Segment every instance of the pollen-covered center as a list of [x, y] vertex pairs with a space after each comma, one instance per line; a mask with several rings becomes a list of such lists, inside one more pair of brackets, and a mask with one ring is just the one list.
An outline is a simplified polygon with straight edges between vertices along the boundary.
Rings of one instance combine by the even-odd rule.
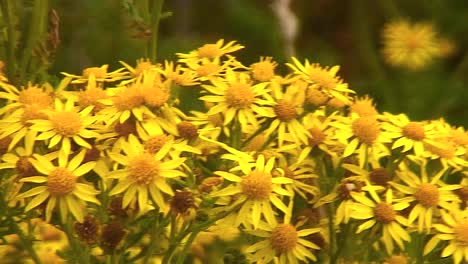
[[154, 86], [153, 87], [144, 89], [145, 96], [144, 99], [145, 103], [149, 106], [158, 108], [162, 106], [169, 100], [170, 96], [170, 91], [165, 87], [161, 84], [158, 84]]
[[440, 195], [438, 188], [434, 185], [429, 183], [422, 183], [414, 195], [417, 201], [421, 204], [426, 207], [432, 207], [437, 205], [439, 201]]
[[88, 78], [93, 74], [96, 79], [102, 79], [106, 78], [107, 74], [107, 68], [105, 67], [88, 67], [90, 68], [85, 68], [83, 71], [83, 76], [84, 78]]
[[466, 220], [454, 227], [455, 238], [457, 242], [464, 246], [468, 246], [468, 220], [467, 222]]
[[129, 88], [120, 91], [116, 93], [112, 100], [114, 104], [114, 105], [119, 111], [130, 110], [137, 107], [142, 105], [144, 103], [145, 99], [140, 89], [133, 88]]
[[352, 127], [353, 133], [360, 141], [369, 145], [373, 144], [379, 135], [380, 133], [379, 123], [378, 122], [375, 118], [371, 117], [360, 117], [358, 118], [352, 122]]
[[53, 101], [52, 97], [42, 89], [34, 86], [33, 86], [21, 91], [18, 96], [18, 101], [23, 104], [28, 105], [36, 104], [42, 106], [42, 107], [46, 107], [51, 105]]
[[245, 83], [232, 83], [226, 92], [226, 100], [229, 106], [240, 109], [249, 107], [253, 102], [255, 98], [255, 96], [250, 85]]
[[462, 146], [468, 146], [468, 133], [464, 131], [456, 130], [453, 129], [449, 132], [450, 138], [455, 144]]
[[137, 61], [137, 64], [135, 68], [134, 75], [137, 76], [144, 72], [144, 71], [149, 70], [155, 67], [154, 63], [153, 65], [149, 60], [142, 59]]
[[359, 99], [350, 106], [350, 110], [355, 113], [359, 114], [359, 116], [375, 116], [379, 113], [378, 112], [374, 106], [372, 101], [373, 100], [367, 97], [366, 97]]
[[396, 216], [396, 213], [391, 205], [385, 202], [380, 202], [375, 206], [374, 211], [374, 215], [377, 220], [385, 224], [387, 224], [395, 220]]
[[274, 107], [274, 111], [280, 121], [287, 122], [295, 119], [298, 115], [295, 108], [294, 104], [290, 101], [285, 99], [279, 99], [277, 103]]
[[47, 179], [47, 188], [50, 193], [55, 196], [60, 196], [67, 195], [75, 189], [76, 182], [76, 178], [70, 171], [65, 168], [58, 167], [52, 171], [49, 175]]
[[309, 77], [314, 83], [318, 85], [323, 89], [330, 90], [336, 88], [336, 87], [338, 83], [338, 79], [334, 76], [330, 74], [327, 70], [322, 68], [318, 65], [311, 65], [307, 70]]
[[255, 200], [267, 200], [273, 189], [273, 185], [271, 179], [271, 174], [258, 171], [252, 171], [251, 173], [243, 177], [241, 183], [242, 192], [250, 199]]
[[311, 136], [308, 139], [309, 146], [314, 147], [319, 145], [325, 141], [326, 136], [321, 129], [315, 126], [309, 129], [308, 130]]
[[105, 107], [104, 106], [103, 104], [98, 101], [107, 98], [107, 94], [106, 93], [103, 89], [97, 88], [93, 88], [91, 89], [84, 90], [79, 92], [79, 95], [78, 104], [83, 107], [91, 106], [95, 106], [95, 108], [99, 108], [94, 110], [96, 111], [100, 110]]
[[268, 81], [272, 79], [275, 75], [274, 71], [277, 65], [278, 64], [272, 61], [271, 62], [271, 57], [269, 57], [259, 62], [255, 63], [251, 65], [251, 71], [254, 79], [258, 80], [259, 81]]
[[307, 89], [306, 96], [305, 98], [306, 102], [316, 106], [320, 106], [325, 104], [329, 99], [329, 97], [327, 94], [320, 90], [315, 88], [312, 86]]
[[413, 140], [420, 141], [424, 139], [425, 137], [425, 132], [424, 128], [421, 123], [417, 122], [409, 122], [408, 124], [404, 126], [402, 130], [402, 134], [406, 137]]
[[199, 57], [214, 58], [223, 55], [223, 53], [221, 49], [215, 44], [206, 44], [197, 49]]
[[144, 143], [144, 146], [145, 150], [151, 154], [156, 154], [170, 139], [170, 137], [166, 135], [160, 134], [162, 135], [158, 135], [152, 136]]
[[53, 113], [50, 117], [50, 121], [51, 121], [57, 133], [63, 136], [73, 136], [78, 134], [82, 126], [82, 123], [80, 115], [78, 113], [70, 111], [64, 111], [62, 112], [57, 112]]
[[290, 252], [291, 250], [295, 248], [298, 242], [298, 233], [295, 227], [290, 224], [280, 224], [275, 228], [274, 228], [271, 234], [270, 238], [271, 246], [278, 254], [282, 254]]
[[154, 158], [150, 153], [144, 153], [140, 155], [132, 158], [129, 162], [127, 168], [130, 178], [135, 182], [140, 185], [147, 185], [151, 183], [156, 177], [159, 177], [160, 167], [160, 162]]

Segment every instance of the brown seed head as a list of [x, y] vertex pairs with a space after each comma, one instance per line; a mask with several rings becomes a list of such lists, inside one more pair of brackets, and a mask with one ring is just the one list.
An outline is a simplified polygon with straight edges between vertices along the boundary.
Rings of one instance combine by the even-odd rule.
[[376, 219], [381, 222], [385, 224], [388, 224], [395, 220], [396, 216], [396, 213], [391, 205], [385, 202], [379, 202], [374, 209], [374, 214]]
[[418, 190], [414, 193], [414, 195], [417, 201], [422, 205], [429, 208], [435, 206], [439, 203], [440, 195], [438, 188], [434, 185], [429, 183], [424, 183], [419, 186]]
[[76, 177], [69, 171], [67, 169], [58, 167], [53, 170], [47, 177], [47, 188], [51, 195], [56, 196], [62, 196], [66, 195], [70, 193], [75, 189], [76, 183]]
[[276, 115], [280, 121], [284, 122], [288, 122], [297, 118], [298, 115], [294, 105], [291, 101], [284, 99], [279, 99], [277, 103], [273, 108]]
[[191, 139], [195, 139], [198, 138], [198, 131], [197, 127], [193, 124], [189, 122], [185, 121], [178, 123], [177, 125], [177, 129], [180, 137], [191, 140]]

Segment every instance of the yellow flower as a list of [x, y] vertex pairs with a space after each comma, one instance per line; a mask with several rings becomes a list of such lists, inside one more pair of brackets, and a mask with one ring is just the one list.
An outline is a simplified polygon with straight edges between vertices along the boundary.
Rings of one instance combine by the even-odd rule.
[[443, 222], [438, 224], [434, 224], [434, 228], [436, 229], [436, 234], [427, 243], [424, 249], [424, 255], [426, 255], [434, 249], [441, 240], [448, 241], [448, 242], [441, 254], [441, 257], [446, 258], [444, 257], [452, 256], [454, 264], [464, 263], [468, 262], [468, 210], [459, 211], [455, 206], [448, 211], [442, 210], [441, 215]]
[[33, 107], [38, 110], [45, 109], [52, 106], [54, 101], [53, 95], [53, 87], [48, 84], [41, 86], [34, 85], [29, 82], [27, 86], [20, 90], [13, 86], [14, 85], [6, 84], [0, 86], [4, 91], [0, 91], [0, 98], [8, 100], [8, 103], [0, 109], [0, 115], [14, 115], [16, 111], [29, 107]]
[[157, 68], [159, 66], [154, 64], [148, 59], [145, 59], [141, 58], [143, 59], [139, 59], [135, 62], [137, 63], [135, 67], [133, 67], [126, 63], [122, 61], [119, 61], [131, 74], [135, 78], [142, 74], [143, 74], [143, 72], [152, 70]]
[[160, 69], [156, 69], [168, 80], [169, 80], [175, 84], [181, 86], [194, 86], [198, 84], [197, 76], [196, 72], [190, 70], [190, 69], [182, 67], [183, 66], [179, 64], [175, 65], [173, 62], [165, 61], [164, 66], [164, 67]]
[[91, 106], [81, 110], [77, 107], [74, 106], [74, 102], [72, 100], [68, 100], [65, 104], [56, 98], [54, 110], [43, 111], [49, 116], [47, 120], [38, 119], [29, 121], [32, 124], [30, 129], [41, 133], [36, 138], [36, 140], [49, 140], [48, 148], [51, 148], [61, 143], [61, 150], [67, 157], [71, 151], [71, 143], [72, 139], [77, 145], [90, 149], [91, 145], [84, 139], [97, 138], [99, 134], [89, 129], [89, 126], [95, 122], [96, 118], [89, 115], [93, 107]]
[[349, 95], [355, 93], [354, 91], [348, 88], [348, 84], [342, 82], [336, 75], [339, 69], [339, 66], [335, 66], [331, 68], [326, 67], [325, 69], [318, 64], [311, 64], [307, 59], [303, 65], [300, 61], [293, 57], [293, 63], [287, 63], [286, 65], [290, 67], [296, 75], [300, 76], [307, 82], [311, 84], [308, 89], [317, 89], [321, 91], [327, 95], [332, 98], [336, 98], [347, 104], [351, 103]]
[[293, 83], [287, 86], [286, 91], [282, 91], [283, 87], [279, 82], [273, 81], [271, 85], [272, 87], [272, 94], [275, 102], [273, 106], [273, 110], [275, 116], [269, 127], [266, 131], [266, 135], [277, 134], [278, 144], [281, 147], [284, 141], [288, 138], [287, 135], [298, 145], [307, 144], [310, 136], [309, 132], [304, 126], [300, 117], [303, 111], [303, 105], [304, 91], [300, 89], [300, 86]]
[[218, 197], [226, 197], [239, 196], [229, 206], [230, 209], [240, 205], [240, 209], [236, 214], [235, 220], [233, 224], [238, 227], [241, 224], [248, 227], [251, 223], [254, 228], [258, 227], [263, 214], [265, 220], [270, 224], [276, 223], [275, 216], [275, 212], [271, 205], [272, 204], [286, 215], [290, 215], [292, 213], [283, 202], [281, 198], [284, 196], [291, 196], [294, 194], [280, 186], [283, 184], [292, 184], [292, 179], [284, 177], [272, 177], [272, 173], [275, 163], [274, 157], [265, 162], [264, 155], [259, 155], [254, 164], [243, 161], [241, 157], [233, 157], [239, 164], [239, 168], [244, 176], [238, 176], [230, 172], [222, 171], [216, 171], [215, 174], [220, 176], [232, 183], [225, 188], [214, 192], [211, 196]]
[[432, 24], [428, 23], [416, 23], [412, 24], [406, 21], [396, 21], [388, 24], [384, 27], [383, 34], [383, 47], [382, 51], [385, 59], [390, 65], [403, 67], [412, 70], [418, 70], [428, 66], [439, 53], [439, 42], [437, 37], [437, 33], [434, 29]]
[[322, 232], [322, 228], [303, 228], [299, 225], [294, 225], [290, 224], [289, 218], [286, 217], [284, 223], [278, 223], [268, 224], [264, 222], [261, 222], [256, 230], [246, 232], [262, 238], [262, 240], [251, 245], [245, 249], [246, 253], [251, 254], [250, 257], [253, 263], [269, 263], [273, 260], [276, 260], [273, 262], [280, 264], [291, 264], [308, 263], [311, 261], [318, 261], [312, 250], [318, 250], [321, 248], [309, 240], [305, 237]]
[[224, 45], [224, 40], [220, 38], [216, 43], [212, 44], [206, 44], [196, 50], [192, 51], [188, 54], [180, 53], [176, 53], [179, 57], [179, 62], [183, 62], [187, 63], [192, 62], [196, 62], [203, 59], [203, 58], [214, 59], [221, 57], [229, 53], [232, 53], [245, 47], [238, 44], [234, 41], [232, 41]]
[[403, 164], [401, 165], [401, 169], [397, 170], [397, 175], [404, 184], [404, 185], [394, 182], [390, 183], [393, 187], [405, 195], [404, 201], [409, 203], [414, 202], [418, 203], [411, 209], [408, 218], [408, 225], [412, 224], [417, 218], [418, 222], [418, 232], [422, 233], [424, 229], [429, 232], [433, 226], [432, 222], [435, 215], [437, 215], [441, 208], [449, 210], [453, 207], [453, 202], [460, 202], [459, 198], [452, 191], [462, 187], [459, 185], [447, 185], [441, 182], [440, 178], [448, 171], [445, 167], [430, 178], [427, 172], [427, 161], [422, 159], [417, 166], [420, 167], [418, 175], [411, 171], [410, 168]]
[[368, 198], [362, 193], [357, 194], [351, 193], [351, 197], [358, 202], [353, 207], [353, 211], [350, 216], [355, 219], [368, 220], [361, 224], [360, 224], [356, 232], [359, 233], [365, 230], [373, 227], [377, 224], [382, 226], [382, 235], [381, 239], [385, 247], [388, 254], [392, 254], [394, 247], [394, 242], [396, 242], [400, 249], [404, 250], [404, 241], [410, 241], [410, 237], [408, 233], [401, 225], [407, 226], [407, 219], [397, 213], [410, 205], [405, 202], [395, 202], [393, 198], [393, 191], [389, 188], [385, 194], [385, 200], [381, 200], [380, 196], [374, 195], [370, 195], [373, 197], [374, 201]]
[[278, 65], [279, 64], [274, 61], [272, 61], [272, 57], [261, 57], [259, 62], [254, 63], [250, 66], [250, 70], [254, 79], [260, 82], [267, 82], [274, 78], [275, 76], [275, 69]]
[[359, 115], [360, 116], [371, 116], [375, 117], [379, 114], [373, 102], [373, 99], [366, 95], [367, 96], [365, 96], [361, 98], [356, 98], [354, 102], [350, 105], [350, 111], [355, 113]]
[[224, 126], [228, 125], [236, 118], [244, 129], [250, 124], [258, 127], [258, 117], [271, 117], [274, 115], [272, 109], [265, 107], [274, 104], [270, 100], [266, 100], [265, 97], [269, 91], [267, 87], [268, 83], [260, 83], [253, 86], [247, 74], [238, 72], [228, 71], [224, 78], [210, 79], [212, 85], [203, 85], [201, 86], [212, 95], [206, 95], [199, 98], [204, 101], [217, 104], [208, 110], [208, 115], [214, 115], [220, 113], [224, 114]]
[[159, 207], [162, 211], [166, 211], [166, 201], [162, 193], [172, 196], [174, 195], [172, 188], [166, 179], [176, 178], [185, 176], [185, 172], [179, 170], [186, 158], [175, 158], [165, 159], [172, 147], [173, 142], [169, 141], [155, 154], [146, 151], [144, 145], [141, 144], [135, 136], [130, 135], [127, 141], [122, 142], [122, 150], [124, 154], [116, 152], [108, 152], [109, 157], [117, 163], [120, 168], [111, 172], [107, 177], [117, 179], [118, 183], [110, 191], [109, 195], [113, 196], [124, 192], [122, 203], [122, 208], [126, 208], [129, 205], [137, 202], [140, 213], [146, 212], [149, 208], [148, 200], [153, 201], [155, 206]]
[[79, 84], [88, 82], [91, 76], [93, 76], [97, 82], [112, 82], [123, 79], [128, 78], [127, 73], [122, 71], [126, 68], [121, 68], [117, 70], [111, 72], [107, 72], [108, 68], [107, 64], [100, 67], [90, 67], [84, 69], [82, 75], [76, 75], [63, 72], [61, 73], [65, 76], [73, 79], [75, 79], [70, 82]]
[[40, 186], [34, 187], [27, 191], [18, 195], [15, 199], [21, 199], [35, 196], [26, 206], [25, 211], [29, 211], [46, 202], [45, 210], [45, 214], [46, 221], [50, 221], [53, 211], [57, 205], [60, 209], [61, 222], [65, 223], [69, 212], [74, 216], [76, 220], [82, 222], [84, 216], [85, 202], [101, 204], [95, 197], [98, 193], [90, 184], [80, 182], [80, 177], [92, 170], [95, 166], [95, 162], [89, 162], [82, 164], [85, 154], [85, 150], [82, 150], [70, 160], [68, 155], [58, 155], [58, 166], [55, 166], [47, 157], [36, 154], [33, 155], [34, 159], [29, 159], [36, 171], [45, 176], [34, 176], [23, 178], [19, 182], [36, 183], [42, 184]]

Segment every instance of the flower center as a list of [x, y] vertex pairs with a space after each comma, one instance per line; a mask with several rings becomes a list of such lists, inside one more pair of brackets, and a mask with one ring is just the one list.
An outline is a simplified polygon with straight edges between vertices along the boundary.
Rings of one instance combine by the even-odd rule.
[[226, 100], [228, 104], [232, 107], [239, 109], [245, 108], [249, 106], [253, 103], [255, 96], [250, 85], [243, 83], [233, 83], [228, 89], [226, 92]]
[[465, 246], [468, 246], [468, 220], [467, 222], [466, 220], [461, 223], [457, 225], [454, 229], [455, 233], [455, 237], [456, 241]]
[[352, 192], [361, 192], [363, 186], [365, 186], [365, 182], [355, 181], [346, 180], [339, 185], [337, 191], [339, 195], [342, 200], [348, 200], [352, 198], [351, 193]]
[[308, 142], [311, 147], [314, 147], [319, 145], [325, 141], [326, 136], [320, 128], [313, 126], [315, 127], [313, 127], [309, 129], [308, 130], [311, 136], [311, 137], [308, 138]]
[[21, 177], [27, 177], [31, 176], [38, 175], [38, 172], [26, 156], [21, 156], [16, 163], [16, 170]]
[[92, 74], [94, 75], [96, 79], [102, 79], [106, 78], [107, 74], [107, 68], [105, 67], [90, 67], [83, 70], [83, 77], [85, 78], [89, 78], [91, 75]]
[[187, 139], [194, 139], [198, 137], [198, 131], [197, 127], [193, 124], [189, 122], [185, 121], [178, 123], [177, 125], [177, 129], [180, 137]]
[[279, 120], [284, 122], [288, 122], [295, 119], [298, 116], [295, 108], [293, 103], [291, 101], [284, 99], [279, 99], [277, 103], [274, 107], [275, 114], [276, 114]]
[[139, 106], [140, 106], [144, 103], [145, 99], [145, 98], [141, 92], [141, 90], [136, 88], [129, 88], [117, 92], [113, 98], [112, 99], [114, 105], [119, 111], [130, 110]]
[[23, 104], [28, 105], [36, 104], [41, 106], [44, 107], [50, 106], [52, 104], [53, 100], [51, 96], [40, 88], [33, 86], [32, 86], [20, 92], [18, 97], [18, 101]]
[[329, 97], [327, 94], [320, 90], [312, 87], [309, 87], [307, 90], [306, 97], [305, 99], [307, 103], [309, 103], [316, 106], [320, 106], [325, 104], [328, 101]]
[[44, 109], [44, 107], [37, 104], [33, 104], [25, 107], [24, 106], [23, 112], [21, 116], [21, 121], [25, 126], [29, 126], [31, 124], [27, 122], [30, 120], [41, 119], [43, 119], [47, 120], [48, 118], [46, 114], [40, 111]]
[[80, 129], [81, 129], [82, 125], [81, 119], [79, 114], [75, 112], [68, 111], [64, 111], [62, 112], [56, 112], [51, 115], [50, 120], [55, 128], [55, 129], [59, 135], [60, 134], [64, 136], [73, 136], [79, 133]]
[[149, 138], [148, 139], [144, 144], [144, 147], [146, 151], [151, 154], [156, 154], [169, 140], [170, 139], [169, 136], [163, 135], [156, 135]]
[[345, 102], [344, 102], [341, 100], [335, 97], [332, 98], [327, 101], [327, 105], [335, 109], [340, 109], [346, 106]]
[[218, 65], [214, 63], [207, 63], [197, 68], [196, 72], [198, 76], [202, 77], [211, 75], [217, 73], [221, 70], [221, 67]]
[[223, 53], [221, 49], [215, 44], [206, 44], [197, 49], [199, 56], [199, 57], [214, 58], [222, 55]]
[[311, 65], [308, 69], [308, 73], [309, 77], [314, 83], [318, 85], [323, 89], [329, 90], [333, 89], [337, 86], [338, 82], [337, 78], [330, 74], [327, 70], [327, 69], [322, 68], [317, 64], [318, 65], [313, 64], [315, 65]]
[[129, 173], [129, 177], [134, 180], [137, 184], [142, 185], [147, 185], [151, 183], [155, 179], [153, 178], [159, 177], [160, 165], [159, 161], [155, 160], [151, 154], [147, 153], [144, 153], [131, 159], [128, 164], [127, 169]]
[[380, 133], [379, 123], [378, 122], [375, 118], [371, 117], [360, 117], [353, 121], [352, 125], [352, 129], [355, 136], [361, 141], [369, 145], [373, 144], [377, 138]]
[[385, 202], [379, 202], [374, 209], [374, 215], [377, 220], [385, 224], [391, 223], [391, 222], [395, 220], [396, 216], [396, 214], [392, 206], [389, 204]]
[[47, 181], [47, 188], [50, 193], [55, 196], [60, 196], [67, 195], [75, 189], [76, 181], [76, 177], [69, 171], [65, 168], [60, 168], [60, 167], [53, 170], [49, 175]]
[[270, 239], [272, 247], [278, 254], [282, 254], [287, 253], [294, 249], [297, 244], [298, 240], [298, 235], [297, 231], [295, 227], [289, 224], [280, 224], [275, 228], [273, 230]]
[[363, 98], [359, 99], [350, 106], [351, 111], [358, 114], [360, 116], [375, 116], [379, 113], [378, 112], [374, 106], [372, 101], [373, 100], [367, 97]]
[[154, 87], [144, 89], [145, 96], [144, 99], [145, 103], [149, 106], [158, 108], [162, 106], [167, 102], [170, 97], [170, 92], [161, 84], [153, 86]]
[[79, 97], [78, 104], [83, 107], [91, 106], [95, 106], [95, 107], [94, 111], [97, 112], [105, 107], [104, 106], [103, 104], [99, 102], [99, 100], [107, 98], [106, 92], [102, 89], [98, 88], [93, 88], [91, 89], [87, 89], [79, 92]]
[[249, 199], [254, 200], [264, 200], [268, 198], [272, 191], [273, 187], [271, 179], [271, 174], [257, 171], [252, 171], [251, 173], [243, 177], [241, 183], [241, 187], [243, 192]]
[[196, 207], [194, 194], [190, 191], [189, 190], [185, 190], [183, 191], [176, 191], [170, 203], [171, 210], [176, 214], [183, 214], [187, 213], [189, 209], [194, 208]]
[[420, 141], [424, 139], [425, 137], [425, 131], [423, 126], [418, 122], [409, 122], [408, 124], [403, 127], [402, 134], [406, 137], [413, 140]]
[[463, 146], [468, 146], [468, 133], [463, 131], [457, 130], [452, 129], [450, 132], [450, 137], [453, 142], [458, 145]]
[[134, 75], [137, 76], [144, 72], [146, 70], [147, 70], [151, 69], [155, 67], [149, 60], [142, 59], [137, 61], [137, 64], [135, 68]]
[[427, 183], [422, 183], [414, 195], [417, 201], [421, 204], [426, 207], [432, 207], [437, 205], [439, 201], [440, 195], [438, 188], [435, 185]]
[[370, 172], [369, 177], [372, 183], [377, 185], [386, 186], [387, 186], [388, 181], [390, 181], [392, 177], [392, 175], [384, 168], [376, 168]]
[[274, 71], [277, 65], [277, 63], [271, 61], [271, 57], [270, 57], [265, 58], [265, 59], [251, 65], [251, 71], [254, 79], [255, 79], [262, 82], [271, 80], [275, 75]]

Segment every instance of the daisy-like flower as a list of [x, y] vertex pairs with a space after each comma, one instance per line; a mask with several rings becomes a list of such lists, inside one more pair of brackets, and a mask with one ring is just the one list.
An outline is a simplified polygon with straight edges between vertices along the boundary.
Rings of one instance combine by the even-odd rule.
[[377, 225], [382, 227], [382, 241], [388, 254], [392, 254], [394, 249], [394, 241], [398, 245], [401, 250], [404, 250], [404, 241], [411, 241], [408, 232], [400, 225], [407, 226], [407, 219], [397, 213], [408, 207], [410, 203], [404, 202], [394, 202], [392, 189], [388, 189], [385, 194], [385, 200], [382, 200], [378, 195], [371, 195], [373, 200], [369, 199], [365, 194], [361, 193], [357, 194], [351, 193], [352, 198], [358, 202], [353, 205], [353, 210], [351, 217], [355, 219], [368, 220], [361, 224], [360, 224], [356, 232], [358, 233], [371, 228]]
[[83, 164], [83, 160], [85, 155], [85, 150], [82, 150], [70, 160], [68, 155], [58, 155], [58, 166], [55, 166], [52, 161], [43, 156], [36, 154], [33, 155], [34, 159], [29, 159], [34, 168], [42, 176], [33, 176], [22, 178], [19, 182], [41, 184], [40, 186], [34, 187], [25, 192], [18, 195], [15, 199], [21, 199], [35, 196], [27, 204], [24, 211], [29, 211], [46, 202], [45, 210], [45, 214], [46, 221], [50, 221], [54, 210], [57, 206], [60, 210], [61, 221], [65, 223], [68, 214], [71, 213], [77, 221], [82, 222], [84, 217], [85, 203], [88, 202], [99, 204], [101, 203], [95, 197], [99, 192], [91, 185], [84, 182], [80, 182], [80, 177], [92, 170], [96, 162], [88, 162]]
[[89, 106], [93, 106], [92, 113], [97, 113], [106, 106], [100, 101], [109, 97], [104, 89], [103, 89], [101, 84], [97, 83], [95, 76], [91, 75], [86, 85], [85, 89], [78, 91], [62, 91], [61, 95], [62, 94], [65, 98], [73, 100], [83, 109]]
[[271, 123], [269, 127], [266, 131], [267, 136], [277, 132], [278, 144], [281, 147], [286, 139], [288, 134], [293, 139], [296, 144], [300, 145], [309, 143], [307, 138], [311, 136], [300, 120], [300, 116], [303, 111], [303, 103], [304, 95], [303, 90], [300, 89], [300, 85], [293, 83], [287, 87], [285, 92], [282, 91], [283, 87], [280, 83], [274, 82], [272, 85], [272, 93], [275, 103], [273, 106], [273, 110], [275, 115], [275, 119]]
[[4, 91], [0, 91], [0, 98], [8, 100], [8, 104], [2, 107], [0, 111], [0, 115], [7, 114], [13, 114], [16, 110], [25, 108], [26, 107], [32, 106], [39, 110], [47, 108], [53, 105], [54, 100], [52, 95], [53, 89], [50, 85], [44, 85], [40, 87], [29, 83], [26, 87], [20, 90], [12, 85], [6, 84], [0, 86]]
[[424, 255], [426, 255], [432, 251], [442, 239], [443, 240], [448, 242], [441, 254], [441, 257], [445, 257], [452, 256], [454, 264], [464, 263], [468, 262], [468, 210], [459, 210], [455, 207], [448, 211], [442, 210], [441, 215], [443, 222], [438, 224], [434, 224], [436, 234], [429, 240], [424, 249]]
[[159, 66], [154, 64], [148, 59], [145, 59], [141, 58], [143, 59], [138, 59], [136, 62], [136, 66], [134, 67], [131, 66], [125, 62], [121, 61], [119, 61], [125, 68], [126, 70], [130, 72], [131, 75], [135, 78], [142, 74], [144, 71], [148, 71], [154, 69], [155, 69]]
[[422, 233], [425, 228], [426, 232], [431, 231], [433, 218], [440, 210], [441, 207], [448, 210], [453, 207], [453, 202], [460, 202], [458, 196], [451, 191], [462, 188], [460, 185], [447, 185], [442, 183], [440, 179], [447, 171], [447, 169], [443, 168], [430, 178], [427, 172], [427, 161], [422, 159], [418, 163], [420, 169], [418, 175], [413, 172], [413, 171], [403, 163], [397, 173], [399, 179], [406, 184], [401, 184], [394, 182], [390, 183], [393, 187], [405, 195], [404, 201], [409, 203], [416, 202], [416, 204], [411, 210], [408, 217], [408, 225], [411, 225], [417, 218], [418, 222], [418, 232]]
[[384, 113], [383, 118], [386, 122], [382, 122], [382, 127], [393, 140], [392, 149], [396, 149], [402, 147], [402, 152], [406, 152], [413, 150], [414, 154], [419, 157], [423, 156], [425, 151], [424, 144], [429, 143], [435, 145], [439, 145], [435, 137], [438, 132], [434, 129], [435, 125], [424, 122], [420, 122], [410, 121], [408, 117], [404, 114], [395, 115], [387, 113]]
[[48, 116], [48, 120], [38, 119], [29, 121], [31, 124], [30, 129], [41, 133], [36, 138], [36, 140], [49, 140], [48, 147], [51, 148], [61, 143], [61, 151], [64, 155], [69, 156], [71, 149], [71, 141], [75, 142], [78, 145], [90, 149], [91, 145], [85, 139], [97, 138], [99, 134], [89, 129], [89, 126], [95, 122], [96, 118], [89, 115], [94, 107], [90, 106], [81, 110], [77, 107], [74, 106], [74, 102], [72, 100], [68, 100], [64, 105], [59, 99], [55, 99], [55, 108], [52, 110], [44, 111]]
[[424, 157], [434, 160], [439, 160], [443, 167], [451, 167], [457, 170], [462, 170], [468, 167], [468, 162], [466, 159], [466, 152], [465, 148], [458, 147], [456, 143], [451, 140], [449, 136], [440, 136], [435, 138], [434, 143], [429, 143], [425, 144], [425, 149], [428, 150], [425, 154], [428, 154]]
[[220, 113], [224, 114], [224, 125], [228, 125], [236, 118], [244, 129], [250, 124], [258, 126], [257, 116], [264, 117], [273, 117], [274, 114], [271, 108], [264, 106], [270, 106], [275, 103], [265, 98], [270, 90], [267, 88], [268, 82], [260, 83], [253, 85], [248, 75], [245, 73], [234, 72], [230, 70], [225, 73], [225, 78], [210, 79], [212, 85], [203, 85], [201, 86], [211, 94], [200, 97], [201, 100], [217, 104], [208, 110], [208, 115], [214, 115]]
[[375, 107], [375, 104], [373, 103], [373, 99], [366, 95], [367, 96], [365, 96], [361, 98], [356, 98], [354, 102], [349, 106], [350, 111], [359, 115], [360, 116], [365, 116], [376, 117], [379, 113]]
[[356, 114], [352, 114], [348, 117], [340, 117], [333, 125], [338, 128], [335, 135], [339, 141], [346, 145], [346, 147], [342, 156], [347, 157], [353, 154], [357, 153], [359, 158], [359, 166], [364, 167], [364, 162], [371, 160], [378, 160], [379, 158], [390, 154], [390, 152], [385, 145], [385, 143], [391, 142], [387, 133], [381, 129], [381, 124], [375, 117], [365, 116], [359, 116]]
[[301, 76], [304, 80], [313, 85], [308, 87], [311, 89], [317, 89], [321, 91], [330, 97], [339, 99], [347, 104], [351, 103], [349, 94], [354, 94], [355, 92], [348, 88], [348, 84], [342, 82], [336, 75], [339, 69], [339, 66], [335, 66], [331, 68], [324, 68], [317, 64], [311, 64], [307, 59], [303, 65], [300, 61], [293, 57], [293, 63], [287, 63], [286, 65], [290, 67], [293, 70], [294, 74]]
[[220, 176], [232, 183], [216, 192], [212, 193], [213, 196], [222, 198], [236, 196], [237, 198], [227, 207], [232, 208], [240, 205], [239, 211], [235, 213], [236, 217], [234, 225], [238, 226], [241, 224], [247, 225], [252, 224], [254, 228], [258, 227], [263, 214], [264, 219], [270, 224], [276, 223], [275, 212], [272, 205], [288, 216], [291, 212], [281, 199], [284, 196], [291, 196], [294, 194], [280, 186], [283, 184], [292, 184], [292, 179], [285, 177], [272, 177], [272, 170], [274, 169], [275, 159], [271, 157], [266, 163], [263, 155], [259, 155], [254, 164], [241, 161], [242, 157], [236, 157], [239, 164], [239, 168], [244, 175], [240, 176], [234, 174], [230, 172], [222, 171], [216, 171], [215, 174]]
[[112, 189], [108, 195], [114, 196], [124, 192], [122, 203], [122, 208], [126, 208], [130, 204], [138, 203], [138, 207], [141, 213], [146, 212], [149, 208], [148, 200], [152, 201], [154, 206], [158, 207], [164, 212], [167, 208], [167, 199], [163, 198], [163, 193], [170, 196], [175, 195], [167, 179], [183, 177], [185, 173], [179, 170], [186, 158], [175, 158], [165, 159], [172, 148], [172, 141], [166, 142], [155, 155], [145, 150], [145, 146], [141, 144], [135, 136], [131, 135], [126, 142], [122, 142], [122, 149], [123, 153], [113, 152], [108, 153], [109, 157], [120, 165], [120, 168], [110, 173], [108, 177], [119, 181]]
[[300, 224], [296, 225], [291, 224], [287, 217], [283, 223], [278, 223], [268, 224], [264, 222], [261, 222], [256, 230], [246, 232], [263, 239], [262, 240], [253, 244], [245, 249], [245, 252], [249, 254], [252, 261], [252, 263], [270, 263], [273, 259], [275, 263], [282, 264], [292, 264], [307, 263], [310, 261], [316, 261], [317, 259], [312, 250], [318, 250], [321, 248], [305, 237], [322, 232], [322, 228], [303, 228]]
[[179, 64], [175, 64], [174, 62], [165, 61], [164, 66], [164, 67], [156, 69], [166, 78], [166, 79], [171, 81], [173, 83], [180, 86], [194, 86], [198, 84], [197, 76], [196, 72], [191, 71], [190, 69], [186, 68]]
[[260, 82], [267, 82], [274, 78], [275, 76], [275, 69], [278, 65], [278, 63], [272, 60], [272, 57], [261, 57], [259, 62], [254, 63], [250, 66], [250, 70], [252, 74], [253, 79], [254, 79]]
[[383, 42], [383, 47], [382, 52], [387, 63], [394, 66], [398, 66], [410, 69], [411, 70], [418, 70], [428, 66], [439, 53], [439, 43], [437, 33], [434, 29], [432, 24], [428, 23], [416, 23], [412, 24], [406, 21], [397, 21], [389, 23], [385, 26], [382, 34]]
[[111, 72], [108, 72], [108, 66], [107, 64], [100, 67], [91, 67], [83, 69], [82, 75], [76, 75], [63, 72], [62, 73], [64, 76], [74, 79], [70, 82], [79, 84], [88, 82], [90, 77], [92, 74], [97, 82], [112, 82], [128, 78], [127, 72], [123, 72], [125, 68], [121, 68]]
[[232, 53], [245, 47], [238, 44], [234, 41], [229, 42], [224, 46], [224, 40], [220, 38], [216, 43], [212, 44], [206, 44], [196, 50], [192, 51], [187, 54], [181, 53], [177, 53], [179, 60], [177, 61], [187, 63], [192, 62], [196, 62], [204, 58], [215, 59], [223, 56], [229, 53]]

